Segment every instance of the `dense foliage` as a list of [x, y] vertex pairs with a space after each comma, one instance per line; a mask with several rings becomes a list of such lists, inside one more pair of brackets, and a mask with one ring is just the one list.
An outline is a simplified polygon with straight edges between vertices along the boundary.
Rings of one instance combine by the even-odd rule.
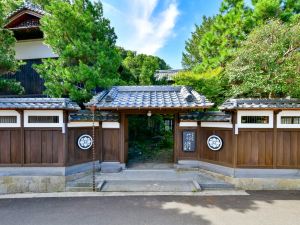
[[0, 49], [0, 92], [2, 93], [19, 94], [23, 93], [23, 88], [19, 83], [14, 80], [6, 80], [2, 78], [1, 77], [1, 76], [15, 72], [20, 67], [18, 66], [22, 63], [16, 60], [15, 57], [14, 45], [16, 41], [11, 31], [4, 29], [6, 22], [5, 18], [6, 18], [5, 14], [4, 5], [1, 1], [0, 4], [0, 44], [1, 42]]
[[44, 16], [41, 20], [42, 27], [45, 37], [45, 43], [51, 46], [54, 52], [59, 55], [59, 59], [49, 59], [43, 60], [43, 64], [36, 66], [37, 70], [45, 80], [46, 93], [53, 97], [68, 96], [74, 100], [81, 102], [88, 101], [92, 95], [92, 91], [98, 88], [104, 88], [119, 82], [119, 76], [117, 72], [121, 62], [121, 59], [115, 46], [116, 36], [113, 29], [110, 25], [110, 21], [103, 17], [103, 10], [101, 2], [93, 2], [89, 0], [75, 0], [71, 3], [67, 1], [57, 0], [46, 6], [46, 10], [52, 13]]
[[[219, 99], [235, 96], [244, 97], [273, 97], [277, 96], [284, 97], [288, 95], [294, 96], [298, 96], [299, 88], [298, 84], [299, 74], [297, 70], [297, 65], [299, 61], [296, 50], [291, 53], [284, 55], [291, 48], [299, 49], [298, 39], [299, 35], [297, 27], [290, 25], [299, 22], [300, 2], [295, 0], [252, 0], [252, 6], [247, 6], [244, 0], [223, 0], [218, 14], [211, 18], [204, 17], [202, 23], [197, 26], [191, 37], [186, 43], [185, 51], [183, 54], [182, 64], [187, 71], [176, 76], [176, 84], [181, 84], [190, 85], [215, 102], [220, 103]], [[216, 76], [214, 71], [220, 69], [221, 72]], [[269, 22], [275, 19], [277, 22]], [[271, 38], [279, 38], [274, 40]], [[276, 29], [279, 29], [276, 34]]]
[[264, 97], [283, 97], [287, 96], [300, 97], [300, 21], [293, 24], [284, 24], [277, 20], [275, 21], [271, 21], [265, 25], [254, 30], [249, 36], [236, 53], [235, 59], [227, 65], [225, 73], [229, 77], [229, 82], [232, 87], [231, 91], [233, 96]]
[[185, 85], [193, 87], [200, 93], [205, 93], [205, 96], [211, 101], [218, 105], [224, 101], [225, 89], [226, 84], [224, 84], [225, 79], [222, 77], [222, 73], [223, 69], [219, 66], [218, 68], [206, 71], [207, 72], [199, 73], [191, 71], [183, 72], [179, 74], [175, 77], [175, 83], [181, 85]]
[[119, 72], [122, 80], [124, 84], [131, 85], [150, 85], [155, 83], [154, 75], [156, 70], [162, 70], [170, 68], [163, 59], [155, 56], [142, 54], [138, 54], [135, 52], [122, 49], [124, 48], [119, 48], [119, 51], [123, 60], [120, 69], [119, 67]]

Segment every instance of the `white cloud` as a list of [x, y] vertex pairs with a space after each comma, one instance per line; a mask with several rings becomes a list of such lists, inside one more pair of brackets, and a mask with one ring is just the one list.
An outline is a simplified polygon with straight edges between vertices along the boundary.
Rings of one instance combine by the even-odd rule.
[[128, 49], [137, 51], [139, 53], [154, 54], [165, 45], [168, 39], [174, 34], [173, 30], [176, 24], [176, 20], [179, 15], [179, 12], [176, 0], [163, 0], [165, 4], [158, 8], [159, 0], [118, 0], [118, 6], [108, 3], [109, 0], [105, 0], [103, 3], [105, 16], [111, 20], [111, 24], [115, 27], [115, 30], [118, 36], [118, 45]]

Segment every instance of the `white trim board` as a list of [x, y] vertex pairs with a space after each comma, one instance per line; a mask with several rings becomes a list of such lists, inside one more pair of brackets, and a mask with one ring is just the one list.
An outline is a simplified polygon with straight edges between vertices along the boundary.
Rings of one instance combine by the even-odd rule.
[[198, 125], [198, 123], [196, 122], [180, 122], [179, 125], [181, 127], [197, 127]]
[[21, 118], [20, 113], [14, 110], [0, 110], [0, 116], [16, 116], [17, 118], [17, 122], [15, 123], [0, 123], [0, 127], [10, 128], [11, 127], [21, 127]]
[[224, 128], [233, 128], [233, 124], [229, 122], [201, 122], [201, 127], [209, 127]]
[[119, 129], [120, 127], [120, 123], [118, 122], [102, 122], [102, 128], [110, 128]]
[[[62, 127], [64, 126], [63, 119], [63, 110], [25, 110], [24, 113], [24, 127], [46, 127], [44, 128], [51, 127]], [[30, 116], [58, 116], [59, 118], [59, 123], [28, 123], [28, 117]]]
[[[239, 110], [241, 111], [237, 111], [237, 124], [238, 128], [273, 128], [273, 121], [274, 115], [273, 111], [269, 110], [256, 110], [258, 111], [250, 110]], [[241, 117], [243, 116], [268, 116], [269, 118], [269, 123], [267, 124], [249, 124], [241, 123]]]
[[93, 122], [95, 123], [91, 122], [69, 122], [68, 125], [68, 127], [72, 128], [73, 127], [91, 127], [96, 126], [94, 127], [99, 127], [99, 122]]
[[300, 111], [296, 111], [286, 110], [284, 111], [282, 111], [277, 114], [277, 128], [298, 128], [298, 129], [300, 128], [300, 124], [281, 124], [281, 118], [282, 116], [293, 117], [300, 117]]

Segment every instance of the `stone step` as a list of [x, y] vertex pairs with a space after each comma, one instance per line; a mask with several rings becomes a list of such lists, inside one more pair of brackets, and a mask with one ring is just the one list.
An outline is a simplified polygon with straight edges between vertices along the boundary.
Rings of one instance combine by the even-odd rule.
[[199, 191], [199, 190], [192, 181], [145, 181], [129, 180], [125, 181], [121, 180], [115, 180], [111, 181], [106, 181], [101, 190], [103, 192], [195, 192]]
[[101, 172], [104, 173], [117, 173], [121, 172], [123, 168], [122, 164], [121, 164], [117, 162], [105, 162], [101, 163]]
[[202, 183], [204, 184], [200, 184], [202, 189], [207, 190], [222, 190], [235, 189], [234, 185], [227, 183]]

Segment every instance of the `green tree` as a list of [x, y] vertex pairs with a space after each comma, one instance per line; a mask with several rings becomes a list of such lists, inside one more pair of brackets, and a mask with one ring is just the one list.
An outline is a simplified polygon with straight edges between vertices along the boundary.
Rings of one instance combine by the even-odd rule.
[[[20, 66], [21, 62], [18, 62], [15, 58], [15, 54], [14, 45], [16, 41], [14, 37], [12, 32], [6, 29], [4, 29], [4, 27], [6, 23], [6, 16], [3, 14], [5, 13], [4, 9], [4, 5], [1, 1], [0, 4], [0, 44], [1, 42], [0, 49], [0, 76], [16, 72]], [[0, 91], [1, 93], [10, 94], [20, 94], [24, 92], [24, 91], [23, 87], [19, 83], [14, 80], [8, 80], [1, 78], [0, 79]]]
[[231, 95], [239, 97], [284, 97], [288, 96], [295, 97], [300, 97], [300, 50], [300, 20], [292, 24], [284, 24], [278, 20], [274, 20], [267, 23], [261, 27], [255, 29], [249, 36], [247, 40], [243, 43], [241, 47], [236, 53], [236, 57], [232, 62], [227, 65], [225, 73], [232, 88]]
[[142, 54], [138, 54], [132, 51], [127, 51], [123, 49], [120, 49], [120, 53], [123, 59], [121, 73], [121, 77], [126, 84], [133, 85], [149, 85], [155, 83], [154, 78], [155, 71], [158, 70], [171, 69], [164, 60], [158, 57], [149, 55]]
[[37, 70], [45, 80], [46, 92], [50, 96], [55, 97], [68, 96], [72, 99], [78, 102], [83, 102], [89, 100], [93, 94], [94, 88], [106, 88], [119, 82], [119, 76], [117, 72], [121, 62], [121, 59], [115, 46], [115, 43], [117, 38], [110, 24], [109, 20], [103, 17], [103, 10], [102, 5], [99, 1], [93, 3], [89, 0], [75, 0], [71, 2], [60, 0], [55, 0], [45, 7], [52, 14], [46, 14], [41, 20], [41, 28], [45, 36], [45, 43], [51, 46], [54, 52], [59, 55], [59, 59], [49, 59], [43, 60], [43, 64], [35, 66]]
[[192, 34], [191, 38], [186, 41], [185, 44], [185, 52], [183, 52], [182, 59], [182, 64], [185, 69], [191, 69], [198, 65], [202, 62], [202, 58], [200, 53], [198, 47], [200, 44], [202, 38], [205, 33], [210, 30], [211, 25], [213, 24], [214, 20], [213, 18], [205, 17], [204, 15], [201, 25], [195, 25], [195, 30]]
[[216, 104], [216, 106], [220, 104], [224, 101], [225, 96], [226, 84], [225, 80], [222, 76], [222, 71], [224, 70], [220, 67], [217, 68], [212, 70], [209, 70], [203, 73], [199, 73], [191, 71], [182, 72], [175, 76], [175, 84], [180, 85], [184, 85], [192, 87], [197, 91], [202, 94], [206, 96], [208, 99]]
[[253, 15], [258, 24], [262, 24], [266, 21], [272, 18], [276, 18], [280, 19], [285, 22], [288, 22], [293, 20], [296, 15], [300, 13], [300, 2], [296, 0], [253, 0], [252, 2], [254, 6], [254, 10]]
[[207, 70], [216, 68], [220, 66], [224, 68], [227, 63], [231, 61], [236, 50], [239, 48], [242, 41], [246, 40], [248, 35], [254, 28], [263, 24], [267, 21], [274, 18], [280, 19], [284, 22], [289, 22], [296, 21], [299, 16], [300, 10], [300, 1], [292, 0], [252, 0], [253, 7], [251, 8], [247, 6], [243, 0], [223, 0], [223, 1], [218, 14], [212, 18], [204, 18], [202, 24], [196, 26], [196, 31], [192, 33], [192, 37], [186, 42], [186, 46], [182, 62], [183, 66], [188, 69], [192, 69], [199, 73], [204, 72]]
[[252, 16], [252, 12], [250, 8], [246, 7], [244, 0], [224, 0], [222, 3], [219, 14], [215, 16], [211, 24], [201, 36], [198, 42], [198, 52], [201, 58], [201, 63], [195, 65], [193, 69], [201, 73], [207, 70], [225, 66], [226, 62], [230, 60], [234, 52], [239, 45], [241, 41], [246, 39], [247, 35], [252, 29], [253, 25]]

